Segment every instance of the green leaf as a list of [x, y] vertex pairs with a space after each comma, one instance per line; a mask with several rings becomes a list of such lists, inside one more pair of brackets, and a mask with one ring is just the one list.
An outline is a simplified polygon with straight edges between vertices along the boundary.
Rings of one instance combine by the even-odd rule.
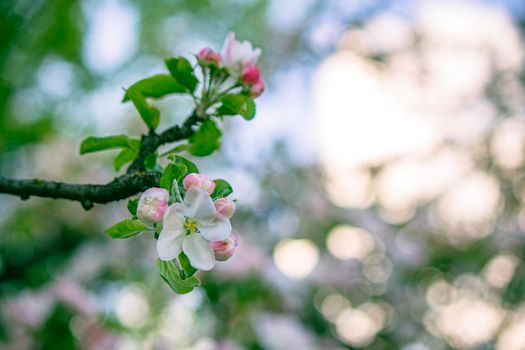
[[212, 120], [207, 120], [202, 123], [200, 127], [189, 139], [191, 145], [189, 149], [190, 153], [196, 156], [206, 156], [212, 153], [216, 150], [220, 148], [220, 143], [221, 131]]
[[113, 164], [116, 171], [119, 171], [121, 167], [125, 164], [134, 160], [138, 155], [138, 150], [133, 149], [129, 148], [125, 148], [121, 150], [121, 151], [114, 160]]
[[164, 261], [157, 258], [157, 266], [159, 270], [160, 275], [163, 279], [170, 287], [175, 293], [180, 294], [185, 294], [191, 292], [194, 288], [196, 286], [200, 285], [200, 281], [194, 276], [188, 278], [183, 280], [180, 275], [176, 264], [175, 260], [169, 261]]
[[80, 148], [80, 155], [88, 153], [99, 151], [124, 147], [129, 147], [130, 140], [127, 136], [123, 135], [114, 135], [116, 136], [100, 137], [89, 137], [82, 141]]
[[179, 184], [186, 173], [187, 167], [183, 164], [177, 164], [173, 163], [166, 166], [161, 177], [160, 182], [160, 187], [166, 189], [171, 192], [171, 189], [173, 182], [176, 178]]
[[181, 58], [170, 58], [165, 61], [166, 65], [172, 76], [178, 83], [186, 88], [189, 92], [193, 93], [198, 83], [198, 80], [194, 74], [193, 68], [188, 60], [184, 58], [180, 57]]
[[158, 109], [149, 105], [146, 100], [143, 94], [137, 89], [132, 87], [127, 92], [127, 94], [132, 101], [135, 107], [146, 124], [150, 129], [156, 129], [160, 121], [160, 113]]
[[129, 147], [123, 148], [114, 160], [113, 164], [116, 171], [119, 171], [121, 167], [125, 164], [134, 160], [138, 156], [140, 145], [140, 140], [131, 139], [128, 143]]
[[106, 232], [109, 236], [115, 239], [129, 238], [134, 236], [140, 233], [148, 230], [145, 224], [139, 220], [135, 219], [126, 219], [108, 228]]
[[153, 98], [157, 99], [173, 93], [181, 93], [186, 91], [186, 89], [176, 81], [172, 76], [165, 74], [160, 74], [141, 80], [134, 84], [129, 88], [125, 94], [122, 102], [130, 101], [129, 90], [139, 91], [144, 97], [149, 98]]
[[184, 274], [185, 275], [181, 277], [184, 279], [190, 278], [192, 276], [199, 270], [195, 268], [191, 265], [191, 264], [188, 257], [182, 252], [179, 256], [178, 259], [179, 257], [180, 266]]
[[221, 99], [222, 104], [217, 110], [218, 115], [240, 115], [244, 117], [244, 119], [249, 120], [253, 119], [255, 117], [256, 107], [254, 101], [248, 96], [241, 94], [228, 94]]
[[137, 215], [137, 209], [138, 207], [139, 199], [131, 199], [128, 201], [127, 208], [128, 210], [133, 217], [136, 217]]
[[240, 114], [246, 101], [248, 98], [247, 96], [240, 94], [229, 94], [224, 96], [221, 100], [221, 106], [217, 109], [218, 114], [223, 115], [235, 115]]
[[181, 152], [187, 150], [189, 147], [189, 145], [185, 143], [183, 143], [172, 148], [160, 155], [163, 156], [167, 156], [171, 154]]
[[171, 160], [176, 164], [182, 164], [186, 166], [187, 170], [185, 175], [189, 174], [190, 173], [199, 173], [198, 167], [192, 162], [189, 160], [181, 156], [177, 155], [172, 155], [167, 158]]
[[[168, 165], [164, 170], [160, 182], [160, 186], [166, 189], [171, 192], [172, 188], [173, 181], [175, 178], [180, 186], [184, 177], [190, 173], [199, 173], [197, 166], [192, 162], [185, 158], [181, 156], [175, 155], [171, 155], [167, 157], [174, 163]], [[178, 186], [180, 191], [184, 192], [184, 187]]]
[[255, 116], [256, 111], [256, 107], [254, 102], [252, 99], [248, 99], [248, 100], [244, 106], [244, 107], [240, 114], [246, 120], [252, 120]]
[[215, 189], [211, 196], [214, 199], [226, 197], [232, 193], [233, 193], [233, 191], [232, 187], [226, 180], [220, 179], [216, 179], [215, 181], [214, 179], [215, 185]]

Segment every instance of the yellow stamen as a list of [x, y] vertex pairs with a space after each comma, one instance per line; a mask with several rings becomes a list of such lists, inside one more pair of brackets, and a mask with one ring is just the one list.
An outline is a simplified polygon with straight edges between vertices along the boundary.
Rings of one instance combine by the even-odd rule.
[[186, 230], [186, 234], [191, 234], [196, 232], [197, 230], [197, 222], [190, 218], [186, 218], [184, 225], [184, 229]]

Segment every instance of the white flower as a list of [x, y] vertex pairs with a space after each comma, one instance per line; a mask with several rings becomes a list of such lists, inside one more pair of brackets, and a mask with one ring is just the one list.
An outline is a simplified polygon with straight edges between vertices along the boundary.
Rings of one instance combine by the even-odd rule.
[[239, 71], [246, 63], [256, 64], [257, 61], [261, 53], [261, 48], [253, 48], [251, 43], [247, 41], [242, 42], [235, 40], [235, 33], [229, 32], [225, 41], [223, 47], [221, 51], [222, 63], [224, 67], [231, 68]]
[[183, 203], [176, 203], [169, 207], [164, 216], [163, 227], [157, 242], [157, 251], [160, 259], [168, 261], [177, 258], [182, 250], [187, 256], [192, 266], [202, 270], [209, 270], [214, 267], [215, 263], [214, 253], [211, 242], [225, 240], [230, 234], [232, 229], [229, 219], [221, 215], [218, 216], [213, 201], [207, 192], [198, 188], [190, 188], [187, 192]]

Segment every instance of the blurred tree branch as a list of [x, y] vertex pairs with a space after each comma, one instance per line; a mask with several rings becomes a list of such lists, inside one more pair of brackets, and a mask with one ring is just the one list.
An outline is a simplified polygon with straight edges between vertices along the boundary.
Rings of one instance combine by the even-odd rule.
[[193, 133], [193, 126], [198, 125], [199, 119], [195, 111], [186, 120], [182, 126], [177, 125], [167, 129], [159, 134], [152, 130], [146, 135], [142, 135], [139, 153], [128, 169], [126, 174], [115, 178], [111, 182], [104, 184], [74, 184], [51, 181], [45, 181], [38, 179], [9, 179], [0, 175], [0, 193], [10, 194], [18, 196], [25, 200], [32, 196], [79, 201], [86, 210], [91, 209], [96, 202], [102, 204], [127, 198], [144, 190], [158, 185], [161, 173], [155, 172], [146, 172], [144, 161], [147, 156], [156, 152], [159, 147], [165, 144], [189, 138]]

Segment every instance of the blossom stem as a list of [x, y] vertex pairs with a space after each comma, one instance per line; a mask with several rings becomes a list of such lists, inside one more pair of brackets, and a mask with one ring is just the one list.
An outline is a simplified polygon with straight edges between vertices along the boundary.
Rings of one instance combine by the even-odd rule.
[[[207, 93], [206, 84], [208, 77], [208, 70], [210, 70], [206, 67], [202, 67], [203, 76], [202, 91], [202, 96], [205, 96]], [[210, 81], [211, 79], [211, 74], [209, 77]]]
[[173, 260], [178, 271], [181, 278], [184, 279], [186, 278], [185, 274], [181, 267], [180, 268], [180, 263], [178, 258], [176, 258]]
[[177, 179], [174, 179], [172, 185], [172, 196], [174, 196], [177, 202], [182, 203], [183, 201], [178, 185], [178, 183]]

